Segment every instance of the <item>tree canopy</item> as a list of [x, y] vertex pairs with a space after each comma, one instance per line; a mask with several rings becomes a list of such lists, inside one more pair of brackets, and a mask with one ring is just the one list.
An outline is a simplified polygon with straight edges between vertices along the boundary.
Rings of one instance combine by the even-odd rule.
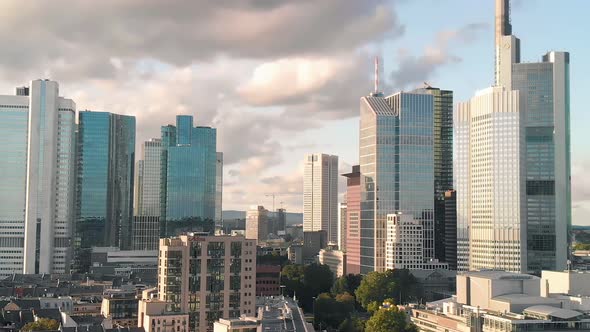
[[364, 309], [368, 310], [371, 303], [375, 302], [380, 305], [386, 299], [391, 298], [395, 299], [401, 303], [405, 303], [410, 299], [415, 298], [416, 294], [416, 279], [405, 269], [399, 269], [395, 270], [390, 270], [383, 272], [371, 272], [363, 278], [355, 293], [357, 300]]
[[281, 275], [282, 283], [285, 287], [285, 294], [291, 296], [296, 295], [302, 308], [307, 312], [311, 312], [313, 308], [313, 298], [323, 293], [329, 292], [333, 284], [334, 277], [328, 266], [317, 264], [312, 264], [307, 266], [299, 265], [286, 265], [283, 269]]
[[373, 314], [373, 315], [366, 323], [365, 332], [418, 332], [417, 327], [409, 321], [406, 314], [398, 310], [396, 306], [391, 305], [389, 308], [381, 308]]
[[21, 331], [41, 331], [58, 330], [60, 326], [59, 322], [55, 320], [46, 318], [39, 318], [39, 319], [33, 322], [28, 323], [24, 325]]

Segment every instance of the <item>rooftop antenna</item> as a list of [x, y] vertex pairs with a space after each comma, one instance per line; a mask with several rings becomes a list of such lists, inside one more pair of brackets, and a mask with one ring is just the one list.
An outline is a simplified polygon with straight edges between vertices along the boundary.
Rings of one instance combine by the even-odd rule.
[[377, 56], [375, 56], [374, 71], [374, 92], [376, 95], [379, 91], [379, 57]]

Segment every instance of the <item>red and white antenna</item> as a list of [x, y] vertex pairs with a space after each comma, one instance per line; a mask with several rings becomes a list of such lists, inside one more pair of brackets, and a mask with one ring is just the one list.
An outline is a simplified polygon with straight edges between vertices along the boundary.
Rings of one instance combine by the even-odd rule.
[[376, 95], [379, 91], [379, 56], [375, 56], [374, 65], [374, 93], [376, 93]]

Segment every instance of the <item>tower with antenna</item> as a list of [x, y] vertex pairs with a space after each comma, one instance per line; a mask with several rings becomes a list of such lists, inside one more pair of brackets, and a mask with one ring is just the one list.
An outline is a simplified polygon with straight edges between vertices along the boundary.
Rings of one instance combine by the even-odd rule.
[[374, 61], [374, 90], [370, 95], [373, 97], [383, 97], [383, 93], [379, 90], [379, 84], [380, 66], [379, 56], [375, 56]]

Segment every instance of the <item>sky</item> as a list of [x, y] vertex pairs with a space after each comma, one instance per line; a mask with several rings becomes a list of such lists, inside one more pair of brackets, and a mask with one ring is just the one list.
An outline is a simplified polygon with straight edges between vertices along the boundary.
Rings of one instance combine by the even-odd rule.
[[[60, 94], [75, 101], [79, 110], [89, 109], [137, 116], [137, 158], [141, 157], [141, 142], [159, 135], [160, 125], [173, 124], [176, 114], [192, 114], [197, 125], [218, 127], [218, 150], [224, 152], [224, 210], [243, 210], [258, 204], [271, 208], [273, 199], [266, 194], [276, 193], [276, 207], [282, 206], [293, 213], [302, 211], [303, 157], [308, 153], [326, 153], [339, 155], [341, 173], [347, 172], [358, 160], [358, 125], [359, 99], [373, 89], [373, 57], [381, 56], [381, 88], [386, 94], [421, 87], [423, 83], [455, 91], [455, 101], [465, 101], [477, 91], [493, 84], [494, 0], [185, 0], [34, 1], [2, 0], [0, 4], [0, 37], [4, 46], [0, 55], [0, 93], [9, 94], [32, 79], [47, 78], [60, 82]], [[584, 172], [590, 170], [590, 136], [585, 127], [590, 118], [582, 98], [590, 89], [590, 48], [586, 33], [590, 28], [586, 15], [590, 10], [590, 0], [513, 0], [512, 17], [513, 33], [522, 40], [522, 61], [537, 61], [550, 49], [571, 52], [571, 115], [573, 224], [590, 225], [590, 179]], [[344, 192], [344, 182], [341, 178], [340, 192]]]

